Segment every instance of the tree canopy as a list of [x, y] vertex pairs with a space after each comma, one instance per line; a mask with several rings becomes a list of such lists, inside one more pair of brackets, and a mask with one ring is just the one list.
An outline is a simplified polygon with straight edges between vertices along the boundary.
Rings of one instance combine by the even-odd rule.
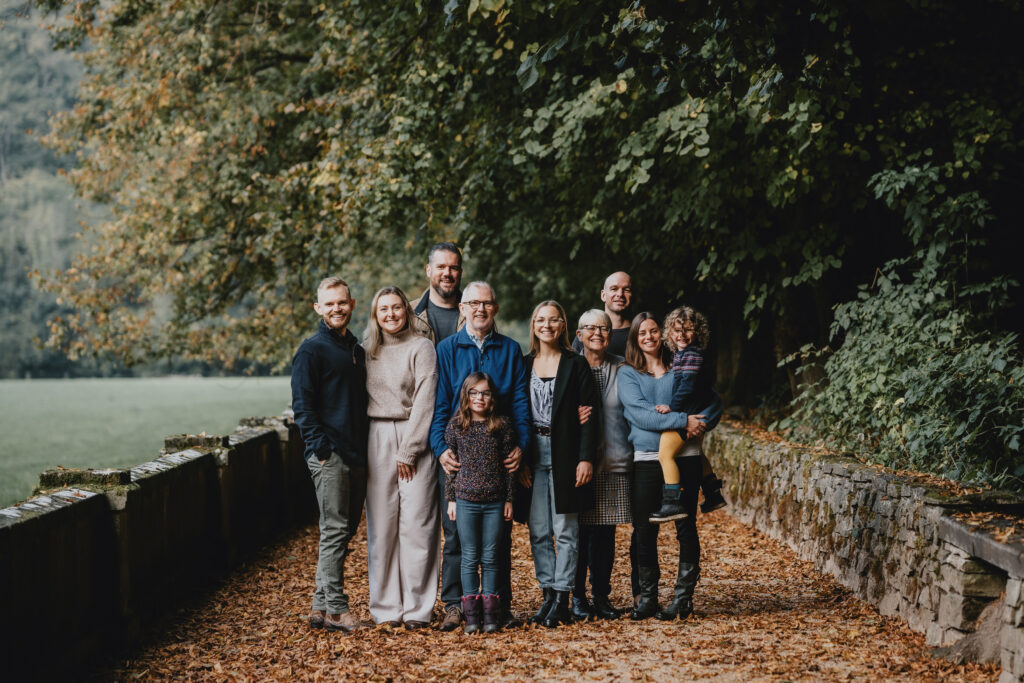
[[[55, 40], [64, 47], [84, 46], [87, 74], [74, 110], [57, 118], [50, 143], [80, 157], [71, 177], [83, 196], [111, 205], [116, 218], [94, 227], [91, 245], [70, 268], [43, 281], [76, 311], [53, 321], [51, 343], [74, 354], [100, 348], [132, 361], [176, 353], [232, 364], [239, 359], [283, 365], [309, 322], [310, 289], [321, 275], [339, 272], [365, 292], [388, 281], [416, 288], [428, 245], [445, 238], [465, 246], [470, 274], [497, 284], [507, 313], [523, 315], [537, 299], [555, 296], [574, 311], [591, 306], [602, 276], [614, 269], [634, 270], [644, 308], [662, 309], [681, 298], [717, 302], [719, 321], [741, 311], [751, 343], [729, 336], [723, 346], [783, 364], [795, 389], [801, 360], [812, 383], [822, 377], [820, 361], [798, 349], [839, 349], [860, 311], [832, 321], [833, 305], [880, 296], [879, 281], [913, 280], [972, 334], [1020, 328], [1010, 295], [1018, 285], [1011, 239], [1020, 222], [1022, 77], [1012, 49], [1024, 23], [1016, 0], [983, 0], [968, 8], [951, 0], [785, 0], [558, 2], [491, 0], [397, 3], [247, 2], [43, 1], [56, 14]], [[883, 329], [870, 332], [868, 342], [886, 344]]]

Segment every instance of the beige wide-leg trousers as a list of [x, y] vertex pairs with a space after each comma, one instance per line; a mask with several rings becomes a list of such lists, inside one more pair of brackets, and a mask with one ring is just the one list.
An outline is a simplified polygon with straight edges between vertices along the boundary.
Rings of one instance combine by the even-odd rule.
[[397, 454], [400, 434], [407, 428], [408, 422], [372, 419], [369, 432], [366, 506], [369, 576], [369, 612], [376, 623], [391, 621], [430, 621], [436, 597], [440, 558], [440, 521], [437, 500], [437, 462], [428, 449], [418, 458], [412, 481], [400, 481], [397, 475]]

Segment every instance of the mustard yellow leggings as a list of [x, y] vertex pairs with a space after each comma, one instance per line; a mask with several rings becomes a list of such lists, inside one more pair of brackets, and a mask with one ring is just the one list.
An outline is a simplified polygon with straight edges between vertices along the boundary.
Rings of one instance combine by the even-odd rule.
[[[661, 433], [659, 448], [659, 462], [661, 466], [665, 483], [671, 485], [680, 483], [680, 473], [675, 461], [676, 454], [681, 450], [684, 440], [677, 430], [669, 430]], [[702, 478], [713, 474], [713, 470], [706, 456], [702, 453], [700, 457], [702, 462]]]

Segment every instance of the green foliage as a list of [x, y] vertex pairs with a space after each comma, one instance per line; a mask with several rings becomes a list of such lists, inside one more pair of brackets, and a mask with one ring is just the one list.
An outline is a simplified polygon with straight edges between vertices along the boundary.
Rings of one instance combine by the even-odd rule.
[[983, 228], [990, 217], [988, 204], [972, 194], [936, 199], [939, 174], [930, 166], [880, 174], [873, 183], [876, 193], [893, 206], [901, 204], [919, 247], [912, 257], [889, 262], [880, 269], [872, 286], [862, 286], [856, 299], [836, 306], [832, 333], [839, 346], [825, 360], [827, 379], [797, 398], [795, 415], [781, 422], [798, 434], [850, 451], [890, 467], [927, 471], [968, 482], [1024, 489], [1024, 366], [1015, 334], [993, 332], [982, 325], [985, 315], [1005, 307], [1014, 282], [1007, 276], [964, 287], [962, 271], [969, 261], [969, 250], [984, 245]]
[[[312, 319], [308, 304], [316, 278], [336, 270], [357, 283], [361, 297], [389, 280], [418, 291], [425, 249], [436, 239], [455, 239], [466, 247], [469, 275], [494, 281], [508, 316], [523, 315], [539, 298], [558, 297], [572, 312], [592, 304], [602, 276], [615, 269], [636, 270], [643, 307], [661, 309], [681, 296], [720, 295], [743, 309], [751, 332], [766, 326], [776, 359], [827, 336], [828, 312], [882, 264], [903, 257], [927, 235], [870, 194], [868, 180], [889, 170], [928, 167], [936, 196], [974, 197], [988, 205], [987, 244], [971, 249], [971, 261], [946, 276], [968, 305], [1015, 268], [1001, 246], [1018, 224], [1023, 77], [1009, 51], [1022, 27], [1018, 1], [984, 0], [967, 12], [953, 1], [787, 1], [515, 2], [508, 0], [384, 3], [357, 0], [331, 5], [305, 0], [282, 4], [133, 1], [46, 3], [68, 11], [56, 40], [73, 47], [88, 36], [87, 75], [75, 110], [59, 118], [50, 140], [61, 151], [82, 153], [72, 179], [83, 196], [109, 204], [117, 215], [92, 230], [95, 247], [45, 283], [76, 311], [55, 321], [51, 344], [75, 354], [107, 349], [129, 362], [178, 353], [230, 363], [243, 359], [283, 364]], [[966, 234], [953, 226], [941, 250], [955, 250]]]

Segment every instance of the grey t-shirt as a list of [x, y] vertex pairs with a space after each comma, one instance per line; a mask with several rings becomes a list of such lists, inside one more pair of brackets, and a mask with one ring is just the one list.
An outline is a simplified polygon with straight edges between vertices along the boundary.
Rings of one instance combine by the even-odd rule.
[[457, 331], [459, 312], [458, 307], [450, 308], [445, 308], [435, 305], [432, 301], [428, 300], [427, 307], [427, 314], [430, 325], [434, 333], [434, 337], [435, 345]]

